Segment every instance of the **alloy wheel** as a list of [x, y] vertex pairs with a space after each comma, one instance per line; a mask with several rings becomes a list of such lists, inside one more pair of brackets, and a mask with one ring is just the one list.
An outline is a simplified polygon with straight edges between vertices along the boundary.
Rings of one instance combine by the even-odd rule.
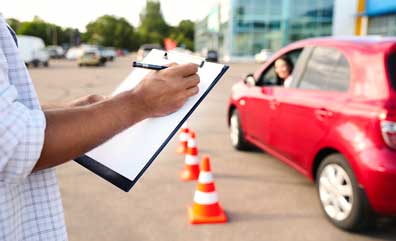
[[230, 138], [233, 146], [237, 146], [238, 145], [239, 137], [239, 122], [237, 114], [234, 112], [231, 117], [230, 122]]
[[319, 189], [320, 199], [325, 211], [329, 217], [335, 220], [340, 221], [345, 220], [350, 214], [352, 209], [353, 201], [353, 190], [351, 181], [348, 175], [344, 169], [340, 165], [336, 164], [328, 164], [323, 170], [320, 175], [319, 184]]

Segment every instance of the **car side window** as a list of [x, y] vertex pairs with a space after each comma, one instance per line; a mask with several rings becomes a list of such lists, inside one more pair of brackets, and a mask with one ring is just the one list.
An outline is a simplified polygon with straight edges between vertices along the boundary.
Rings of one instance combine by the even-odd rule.
[[275, 72], [275, 67], [273, 62], [263, 73], [258, 80], [256, 85], [258, 86], [262, 86], [275, 85], [277, 84], [277, 80]]
[[[256, 86], [268, 86], [268, 85], [272, 86], [276, 85], [279, 86], [283, 86], [281, 82], [280, 84], [275, 71], [275, 59], [271, 65], [267, 67], [265, 71], [261, 74], [260, 78], [256, 81]], [[303, 49], [295, 49], [283, 55], [284, 56], [290, 59], [293, 65], [295, 65], [299, 58]], [[291, 74], [292, 76], [293, 74], [294, 70]]]
[[349, 64], [344, 55], [338, 50], [334, 48], [326, 47], [315, 47], [312, 52], [311, 56], [308, 61], [306, 67], [298, 84], [298, 88], [303, 89], [346, 92], [348, 90], [350, 81], [349, 72]]
[[339, 59], [335, 68], [333, 72], [333, 78], [329, 78], [328, 81], [327, 85], [326, 90], [331, 91], [345, 92], [348, 91], [350, 82], [350, 71], [349, 64], [347, 60], [341, 52]]

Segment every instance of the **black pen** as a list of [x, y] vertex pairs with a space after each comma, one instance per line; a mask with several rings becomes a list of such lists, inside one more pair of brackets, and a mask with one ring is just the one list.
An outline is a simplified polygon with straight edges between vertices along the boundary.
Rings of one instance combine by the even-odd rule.
[[134, 61], [132, 66], [134, 67], [143, 68], [154, 70], [158, 70], [156, 71], [162, 70], [168, 68], [168, 66], [156, 65], [152, 64], [148, 64]]

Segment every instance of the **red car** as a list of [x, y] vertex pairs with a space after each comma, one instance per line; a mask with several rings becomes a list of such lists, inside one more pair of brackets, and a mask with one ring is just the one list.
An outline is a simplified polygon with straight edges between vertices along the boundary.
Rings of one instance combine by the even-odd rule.
[[[396, 216], [396, 38], [354, 37], [356, 38], [320, 38], [304, 40], [291, 44], [278, 52], [258, 70], [233, 86], [229, 106], [228, 119], [231, 141], [234, 147], [239, 150], [249, 149], [254, 145], [278, 158], [296, 169], [314, 181], [317, 187], [321, 205], [325, 214], [332, 223], [345, 230], [358, 231], [370, 226], [378, 216]], [[289, 87], [280, 86], [277, 80], [274, 68], [274, 64], [277, 59], [286, 56], [295, 64]]]

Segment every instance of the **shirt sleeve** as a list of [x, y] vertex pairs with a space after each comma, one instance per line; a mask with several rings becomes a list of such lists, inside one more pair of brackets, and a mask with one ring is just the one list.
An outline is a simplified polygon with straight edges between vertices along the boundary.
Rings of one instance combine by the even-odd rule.
[[6, 61], [1, 61], [4, 57], [4, 53], [0, 50], [0, 182], [11, 183], [17, 183], [23, 181], [31, 172], [40, 156], [44, 142], [44, 135], [46, 124], [45, 116], [41, 109], [30, 109], [18, 101], [18, 94], [15, 86], [11, 85], [8, 76], [8, 66]]

